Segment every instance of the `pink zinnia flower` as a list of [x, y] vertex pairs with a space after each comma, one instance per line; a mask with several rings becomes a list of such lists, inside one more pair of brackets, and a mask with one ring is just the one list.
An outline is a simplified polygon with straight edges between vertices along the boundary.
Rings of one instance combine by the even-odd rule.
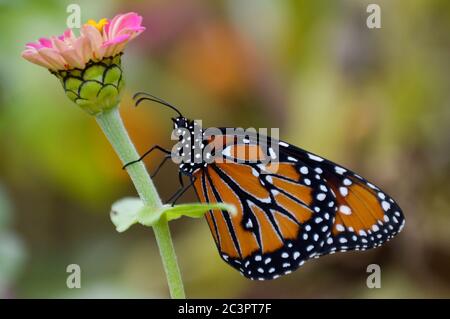
[[40, 38], [36, 43], [28, 43], [25, 50], [22, 52], [22, 56], [30, 62], [43, 66], [53, 71], [70, 70], [76, 68], [83, 69], [89, 61], [99, 61], [105, 58], [117, 55], [123, 51], [127, 43], [141, 33], [146, 28], [141, 25], [142, 21], [142, 17], [132, 12], [129, 13], [116, 15], [112, 20], [103, 19], [98, 22], [91, 20], [80, 28], [80, 36], [76, 36], [71, 29], [67, 29], [61, 36], [48, 38]]

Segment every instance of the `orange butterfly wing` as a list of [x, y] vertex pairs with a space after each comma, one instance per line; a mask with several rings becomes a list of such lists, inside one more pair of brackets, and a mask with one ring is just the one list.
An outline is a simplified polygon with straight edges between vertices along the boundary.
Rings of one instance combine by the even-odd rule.
[[364, 250], [377, 247], [389, 240], [401, 231], [405, 223], [404, 215], [397, 203], [377, 186], [351, 171], [323, 158], [295, 147], [291, 146], [285, 148], [286, 152], [297, 156], [320, 176], [332, 190], [336, 200], [335, 210], [336, 210], [331, 236], [327, 239], [326, 244], [321, 251], [321, 255], [336, 252], [334, 251]]
[[[235, 217], [224, 211], [214, 210], [206, 214], [206, 219], [222, 258], [244, 275], [252, 279], [273, 279], [293, 271], [310, 258], [333, 253], [337, 251], [362, 250], [377, 247], [401, 231], [404, 224], [402, 212], [394, 200], [376, 186], [347, 169], [327, 160], [284, 142], [279, 142], [280, 149], [273, 162], [275, 166], [267, 165], [263, 163], [267, 156], [261, 147], [260, 139], [238, 144], [234, 138], [224, 135], [209, 142], [224, 145], [220, 158], [194, 173], [194, 187], [201, 202], [227, 202], [235, 205], [238, 212]], [[234, 161], [223, 161], [224, 157]]]

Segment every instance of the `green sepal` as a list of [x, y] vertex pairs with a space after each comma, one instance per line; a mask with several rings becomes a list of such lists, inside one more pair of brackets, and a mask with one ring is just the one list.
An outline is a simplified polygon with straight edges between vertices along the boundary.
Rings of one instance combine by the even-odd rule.
[[58, 71], [50, 71], [60, 80], [69, 99], [74, 102], [83, 109], [90, 114], [95, 115], [111, 109], [115, 107], [119, 104], [121, 91], [124, 87], [124, 83], [121, 66], [121, 54], [111, 57], [104, 58], [100, 61], [89, 61], [83, 70], [79, 69], [64, 70]]
[[95, 81], [88, 80], [88, 81], [83, 82], [80, 88], [79, 93], [80, 97], [83, 99], [89, 100], [94, 102], [97, 98], [98, 93], [99, 93], [102, 88], [102, 84], [99, 83]]
[[75, 102], [77, 98], [79, 98], [77, 94], [72, 91], [66, 91], [67, 98], [68, 96], [69, 98], [70, 99]]
[[109, 68], [105, 73], [103, 81], [106, 84], [112, 84], [117, 86], [120, 79], [122, 75], [122, 73], [121, 69], [117, 66], [112, 66], [114, 67]]
[[103, 75], [105, 71], [106, 68], [102, 65], [100, 64], [96, 64], [98, 65], [93, 65], [84, 70], [83, 78], [85, 81], [90, 80], [101, 82], [103, 81]]
[[111, 85], [106, 85], [101, 88], [101, 89], [98, 94], [98, 99], [109, 105], [118, 104], [120, 96], [119, 92], [115, 86]]
[[64, 88], [67, 92], [68, 91], [78, 92], [80, 86], [82, 85], [83, 81], [78, 78], [72, 77], [73, 76], [69, 76], [65, 78], [64, 83]]

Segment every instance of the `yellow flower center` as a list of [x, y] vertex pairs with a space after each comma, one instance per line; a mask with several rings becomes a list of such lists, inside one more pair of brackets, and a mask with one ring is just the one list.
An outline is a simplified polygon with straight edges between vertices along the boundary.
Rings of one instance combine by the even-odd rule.
[[91, 19], [88, 20], [86, 24], [89, 25], [91, 25], [98, 29], [101, 33], [103, 31], [103, 27], [108, 23], [108, 21], [105, 17], [97, 22], [95, 20]]

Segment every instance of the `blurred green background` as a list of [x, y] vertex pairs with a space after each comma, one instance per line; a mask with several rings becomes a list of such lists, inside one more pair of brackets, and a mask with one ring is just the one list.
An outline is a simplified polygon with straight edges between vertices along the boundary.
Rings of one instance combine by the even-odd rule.
[[[171, 113], [162, 107], [150, 104], [133, 109], [131, 95], [137, 91], [147, 91], [178, 105], [186, 116], [203, 120], [204, 126], [279, 127], [283, 139], [342, 164], [380, 185], [400, 203], [407, 220], [405, 229], [398, 237], [381, 248], [365, 252], [339, 254], [308, 262], [294, 274], [269, 282], [252, 282], [242, 277], [219, 258], [207, 225], [203, 220], [181, 219], [170, 224], [188, 297], [265, 297], [269, 298], [354, 297], [450, 297], [450, 75], [449, 60], [450, 2], [445, 0], [345, 1], [207, 0], [151, 1], [80, 1], [82, 20], [111, 17], [120, 12], [135, 11], [142, 15], [147, 30], [128, 46], [123, 61], [127, 83], [121, 110], [128, 129], [141, 154], [155, 143], [170, 148]], [[152, 230], [137, 226], [122, 234], [116, 232], [109, 218], [109, 207], [115, 199], [136, 194], [117, 158], [93, 119], [81, 111], [67, 99], [57, 80], [45, 70], [27, 62], [19, 56], [25, 44], [40, 37], [61, 34], [65, 28], [67, 5], [76, 1], [1, 1], [0, 6], [0, 230], [0, 298], [45, 297], [86, 298], [105, 297], [167, 297], [168, 293]], [[168, 198], [177, 188], [177, 167], [169, 164], [154, 181], [163, 197]], [[366, 28], [366, 7], [372, 1], [381, 5], [382, 29]], [[366, 288], [366, 266], [372, 263], [380, 264], [382, 272], [382, 289]], [[66, 267], [74, 262], [82, 268], [81, 289], [68, 289]], [[151, 171], [161, 159], [153, 154], [146, 162]], [[182, 201], [195, 201], [195, 194], [191, 190]]]

